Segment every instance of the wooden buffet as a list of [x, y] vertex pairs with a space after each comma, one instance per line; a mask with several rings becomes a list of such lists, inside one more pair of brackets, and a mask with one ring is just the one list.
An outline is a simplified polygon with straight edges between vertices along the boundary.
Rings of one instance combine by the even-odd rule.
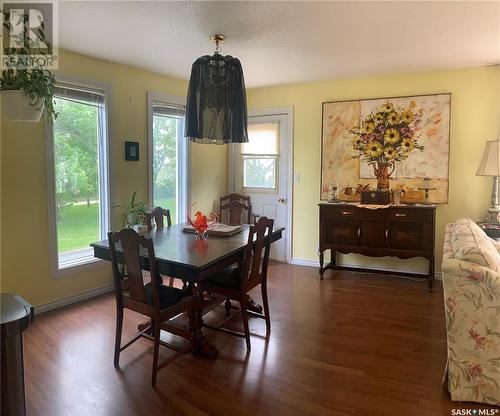
[[[376, 269], [356, 268], [336, 264], [336, 252], [347, 254], [354, 253], [377, 257], [384, 256], [393, 256], [404, 259], [415, 257], [425, 257], [429, 263], [427, 278], [429, 287], [431, 291], [434, 277], [435, 257], [435, 205], [392, 205], [376, 208], [359, 204], [339, 203], [325, 203], [319, 203], [320, 217], [320, 237], [319, 248], [320, 268], [319, 273], [322, 280], [326, 269], [343, 270], [351, 270], [377, 272], [388, 272]], [[324, 266], [324, 250], [331, 250], [331, 262]], [[423, 276], [418, 274], [394, 271], [390, 271], [391, 274], [410, 276]]]

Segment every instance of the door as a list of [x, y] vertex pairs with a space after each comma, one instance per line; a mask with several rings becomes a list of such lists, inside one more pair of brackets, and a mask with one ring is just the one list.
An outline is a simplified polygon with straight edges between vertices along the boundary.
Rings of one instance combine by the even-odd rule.
[[[249, 116], [248, 125], [249, 142], [233, 146], [233, 164], [230, 160], [230, 178], [234, 179], [230, 191], [250, 196], [252, 205], [252, 213], [274, 219], [274, 227], [286, 227], [288, 210], [287, 208], [288, 200], [287, 190], [288, 168], [289, 133], [288, 129], [289, 123], [288, 114], [280, 114], [276, 115], [269, 115]], [[272, 245], [270, 257], [274, 260], [286, 262], [286, 249], [290, 230], [286, 230], [283, 238]]]

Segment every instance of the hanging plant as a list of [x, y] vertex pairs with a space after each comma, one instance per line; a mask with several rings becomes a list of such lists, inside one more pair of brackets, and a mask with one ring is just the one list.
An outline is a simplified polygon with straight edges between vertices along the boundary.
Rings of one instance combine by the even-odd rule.
[[[29, 105], [39, 113], [37, 119], [33, 118], [26, 121], [38, 121], [44, 109], [48, 117], [49, 121], [56, 119], [58, 114], [55, 110], [53, 97], [56, 82], [54, 74], [50, 70], [46, 69], [41, 66], [30, 68], [20, 67], [19, 62], [15, 64], [16, 60], [15, 56], [24, 56], [33, 57], [33, 62], [37, 61], [35, 52], [44, 53], [24, 47], [25, 48], [7, 48], [5, 52], [7, 57], [11, 56], [14, 64], [7, 69], [2, 70], [0, 81], [0, 90], [3, 96], [11, 100], [6, 103], [8, 114], [10, 110], [14, 111], [23, 104], [19, 99], [25, 97]], [[4, 19], [3, 30], [10, 34], [10, 13], [6, 12], [2, 12]], [[5, 91], [18, 91], [22, 93], [22, 97], [17, 94], [10, 94], [2, 93]], [[43, 27], [39, 29], [39, 33], [44, 39]], [[29, 20], [29, 15], [24, 15], [25, 22]]]

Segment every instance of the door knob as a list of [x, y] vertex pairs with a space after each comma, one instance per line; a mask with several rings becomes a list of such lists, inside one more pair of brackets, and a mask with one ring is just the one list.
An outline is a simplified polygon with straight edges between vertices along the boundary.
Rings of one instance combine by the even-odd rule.
[[278, 202], [281, 203], [286, 203], [286, 199], [284, 198], [278, 198]]

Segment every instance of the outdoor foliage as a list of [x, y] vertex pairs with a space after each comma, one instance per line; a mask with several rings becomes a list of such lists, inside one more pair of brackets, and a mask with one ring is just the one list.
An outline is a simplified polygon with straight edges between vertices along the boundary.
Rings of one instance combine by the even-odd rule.
[[94, 106], [62, 99], [55, 99], [60, 115], [54, 126], [55, 190], [56, 188], [57, 214], [60, 219], [61, 212], [69, 203], [85, 200], [88, 206], [90, 201], [98, 199], [98, 142], [98, 112]]
[[155, 187], [154, 191], [155, 199], [162, 198], [169, 198], [175, 196], [176, 192], [177, 152], [176, 147], [176, 143], [178, 124], [178, 120], [173, 117], [155, 115], [153, 118], [153, 135], [154, 139], [153, 160], [153, 182]]
[[275, 185], [276, 164], [275, 159], [250, 158], [244, 160], [245, 178], [245, 186], [250, 187], [262, 187], [273, 188]]

